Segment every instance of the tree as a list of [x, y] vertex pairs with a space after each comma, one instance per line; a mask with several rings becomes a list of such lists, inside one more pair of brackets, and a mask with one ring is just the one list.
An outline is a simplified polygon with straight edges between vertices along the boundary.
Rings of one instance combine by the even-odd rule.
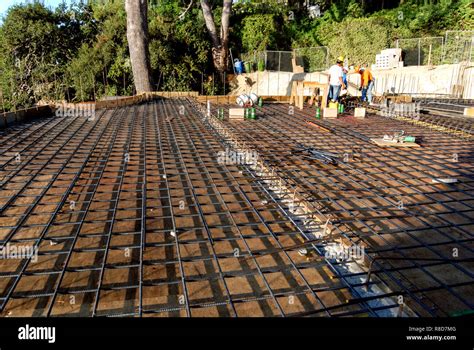
[[151, 71], [148, 44], [148, 7], [147, 0], [125, 0], [125, 8], [127, 16], [127, 38], [136, 92], [138, 93], [148, 91], [152, 91], [152, 86]]
[[211, 52], [212, 46], [200, 7], [189, 5], [195, 3], [188, 0], [185, 4], [180, 0], [166, 0], [157, 5], [149, 7], [149, 30], [150, 58], [152, 70], [157, 79], [159, 90], [168, 91], [201, 91], [203, 78], [201, 73], [213, 71]]
[[66, 85], [75, 91], [75, 101], [88, 101], [101, 98], [105, 96], [126, 96], [134, 93], [133, 76], [130, 59], [126, 31], [126, 14], [124, 4], [118, 1], [114, 1], [106, 4], [96, 3], [92, 5], [92, 9], [97, 30], [92, 41], [84, 43], [76, 55], [72, 58], [67, 67], [67, 78]]
[[54, 11], [46, 7], [39, 2], [34, 2], [10, 7], [0, 27], [0, 74], [1, 108], [7, 109], [28, 107], [40, 101], [50, 101], [56, 99], [63, 99], [66, 89], [63, 84], [66, 66], [71, 59], [76, 56], [78, 50], [83, 43], [94, 39], [96, 32], [95, 25], [92, 20], [91, 7], [82, 3], [68, 8], [63, 4]]
[[229, 37], [229, 31], [230, 15], [232, 7], [232, 0], [223, 0], [223, 7], [221, 21], [220, 33], [218, 35], [214, 19], [214, 17], [208, 0], [201, 0], [201, 6], [204, 18], [212, 43], [212, 54], [214, 67], [220, 72], [224, 72], [227, 68]]

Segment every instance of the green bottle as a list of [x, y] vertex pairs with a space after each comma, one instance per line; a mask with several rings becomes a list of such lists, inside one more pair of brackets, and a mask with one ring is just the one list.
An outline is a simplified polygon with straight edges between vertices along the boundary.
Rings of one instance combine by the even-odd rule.
[[250, 108], [249, 115], [249, 119], [256, 119], [256, 117], [255, 108]]
[[321, 112], [320, 107], [316, 107], [316, 119], [321, 119]]

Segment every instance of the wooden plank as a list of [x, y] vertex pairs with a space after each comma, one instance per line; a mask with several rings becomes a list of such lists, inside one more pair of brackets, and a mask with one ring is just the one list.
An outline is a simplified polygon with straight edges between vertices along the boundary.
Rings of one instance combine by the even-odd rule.
[[309, 120], [305, 119], [305, 122], [310, 125], [319, 129], [322, 131], [327, 132], [331, 132], [330, 130], [319, 125]]
[[245, 109], [243, 108], [233, 108], [229, 109], [229, 119], [236, 120], [244, 120], [245, 113]]
[[289, 104], [292, 105], [295, 101], [297, 94], [297, 88], [298, 82], [296, 81], [292, 81], [291, 94]]
[[298, 94], [297, 101], [297, 108], [298, 106], [300, 110], [302, 110], [304, 106], [304, 87], [303, 82], [298, 82], [297, 87]]
[[408, 142], [402, 143], [398, 143], [383, 140], [382, 138], [372, 138], [371, 141], [377, 145], [381, 147], [398, 147], [411, 148], [415, 148], [422, 147], [418, 144], [413, 142], [413, 143]]

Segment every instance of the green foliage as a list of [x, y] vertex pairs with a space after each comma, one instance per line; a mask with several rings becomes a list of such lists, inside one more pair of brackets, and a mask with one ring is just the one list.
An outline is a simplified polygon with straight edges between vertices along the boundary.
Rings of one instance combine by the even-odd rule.
[[106, 5], [100, 3], [93, 5], [94, 20], [98, 23], [96, 33], [95, 40], [83, 43], [75, 57], [69, 62], [67, 69], [66, 84], [71, 90], [68, 98], [77, 101], [89, 100], [109, 95], [132, 95], [132, 76], [128, 53], [128, 46], [126, 38], [126, 18], [124, 6], [121, 2], [113, 2]]
[[197, 90], [201, 82], [201, 72], [211, 71], [210, 48], [211, 47], [206, 30], [203, 17], [199, 8], [192, 8], [183, 19], [178, 19], [183, 9], [175, 0], [153, 8], [150, 18], [150, 51], [152, 68], [159, 73], [158, 80], [160, 90], [180, 91]]
[[[376, 53], [390, 45], [389, 31], [384, 21], [376, 18], [358, 18], [354, 19], [346, 19], [337, 24], [331, 23], [327, 23], [320, 28], [320, 32], [325, 39], [330, 51], [330, 61], [334, 61], [336, 57], [341, 56], [347, 57], [350, 62], [365, 63], [373, 63], [375, 59], [374, 53]], [[377, 40], [371, 40], [368, 38], [377, 38]]]
[[52, 11], [38, 2], [29, 4], [15, 5], [9, 9], [0, 30], [0, 51], [4, 54], [0, 55], [0, 86], [2, 93], [2, 104], [7, 109], [26, 107], [31, 105], [40, 100], [56, 99], [60, 97], [60, 87], [57, 82], [63, 79], [67, 64], [76, 54], [81, 42], [90, 40], [95, 29], [93, 23], [87, 23], [90, 18], [91, 12], [89, 6], [82, 4], [67, 8], [63, 5]]
[[264, 50], [268, 47], [271, 47], [275, 45], [275, 39], [277, 30], [274, 19], [274, 15], [270, 14], [265, 14], [261, 15], [251, 15], [244, 18], [244, 23], [242, 33], [242, 43], [244, 48], [248, 51], [259, 51]]
[[[331, 56], [331, 60], [340, 55], [348, 57], [350, 63], [373, 63], [375, 59], [375, 54], [384, 48], [391, 47], [397, 38], [410, 38], [424, 36], [434, 36], [443, 35], [446, 29], [474, 30], [473, 6], [471, 2], [466, 0], [458, 1], [441, 1], [432, 3], [416, 1], [405, 1], [403, 5], [394, 4], [393, 8], [374, 12], [362, 18], [363, 10], [360, 1], [350, 1], [336, 1], [329, 3], [322, 2], [322, 7], [326, 9], [322, 18], [313, 20], [305, 19], [293, 26], [301, 29], [293, 30], [292, 47], [328, 46]], [[433, 47], [432, 58], [440, 57], [439, 47]], [[425, 63], [428, 59], [428, 54], [423, 54], [421, 58]]]
[[313, 72], [323, 70], [327, 67], [328, 62], [327, 61], [326, 52], [326, 48], [314, 48], [308, 47], [306, 48], [301, 48], [296, 50], [296, 60], [297, 64], [304, 67], [306, 72]]
[[[126, 36], [126, 17], [123, 0], [104, 1], [88, 0], [71, 5], [61, 4], [56, 10], [51, 10], [37, 2], [12, 6], [8, 11], [0, 27], [0, 101], [2, 109], [11, 109], [29, 106], [42, 100], [67, 99], [74, 101], [88, 100], [109, 95], [130, 95], [134, 93], [133, 80]], [[230, 46], [234, 57], [242, 57], [242, 53], [266, 50], [287, 50], [300, 47], [328, 46], [332, 62], [336, 56], [342, 55], [348, 58], [350, 63], [372, 63], [377, 52], [392, 45], [395, 39], [443, 35], [445, 30], [474, 30], [474, 7], [471, 0], [441, 0], [437, 1], [407, 0], [364, 1], [360, 0], [314, 0], [320, 7], [323, 14], [320, 18], [310, 18], [302, 0], [289, 0], [289, 9], [281, 0], [256, 1], [242, 0], [234, 3], [230, 31]], [[154, 83], [158, 90], [201, 90], [205, 93], [223, 93], [223, 76], [213, 75], [210, 39], [205, 26], [201, 10], [197, 0], [185, 15], [180, 16], [189, 3], [189, 0], [151, 0], [149, 11], [150, 56]], [[310, 70], [323, 68], [326, 58], [321, 51], [301, 51], [300, 58]], [[442, 52], [439, 46], [433, 45], [430, 57], [426, 52], [427, 43], [420, 54], [422, 62], [426, 63], [428, 59], [440, 61]], [[448, 46], [449, 60], [464, 57], [468, 53], [456, 51], [459, 46], [454, 40]], [[222, 0], [211, 0], [217, 26], [219, 25]], [[253, 64], [258, 67], [258, 57]]]

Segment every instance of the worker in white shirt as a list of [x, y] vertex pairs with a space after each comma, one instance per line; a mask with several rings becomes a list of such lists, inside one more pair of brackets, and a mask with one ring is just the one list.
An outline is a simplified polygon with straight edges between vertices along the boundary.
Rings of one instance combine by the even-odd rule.
[[337, 102], [338, 100], [341, 89], [346, 89], [346, 86], [343, 80], [343, 57], [338, 57], [335, 65], [331, 66], [329, 70], [329, 89], [328, 100], [332, 100], [333, 102]]

